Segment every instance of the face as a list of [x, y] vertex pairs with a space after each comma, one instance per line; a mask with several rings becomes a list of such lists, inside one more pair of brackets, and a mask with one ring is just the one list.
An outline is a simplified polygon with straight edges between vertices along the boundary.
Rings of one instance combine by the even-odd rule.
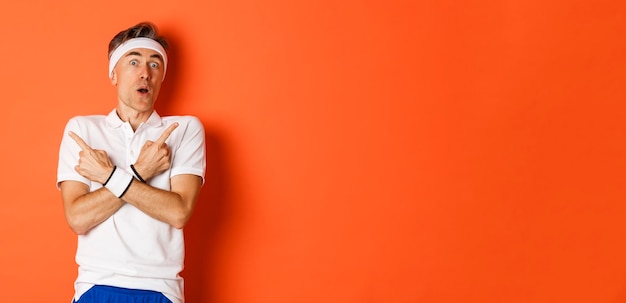
[[163, 78], [163, 60], [160, 54], [153, 50], [140, 48], [138, 49], [133, 49], [124, 54], [115, 67], [111, 79], [112, 84], [117, 87], [119, 106], [124, 110], [130, 110], [139, 113], [151, 113], [154, 108], [154, 104], [157, 98]]

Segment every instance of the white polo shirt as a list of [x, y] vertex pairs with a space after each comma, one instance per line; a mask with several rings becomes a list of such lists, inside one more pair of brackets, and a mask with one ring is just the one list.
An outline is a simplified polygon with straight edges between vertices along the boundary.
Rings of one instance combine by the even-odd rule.
[[[174, 303], [184, 303], [183, 280], [179, 273], [183, 270], [184, 254], [183, 231], [151, 217], [129, 204], [125, 204], [115, 214], [83, 235], [79, 235], [76, 261], [79, 266], [75, 287], [75, 299], [78, 300], [83, 293], [96, 284], [157, 291], [162, 293]], [[194, 116], [177, 116], [161, 117], [155, 112], [134, 132], [128, 122], [122, 122], [114, 109], [109, 115], [78, 116], [70, 119], [66, 126], [60, 148], [57, 178], [57, 188], [62, 181], [72, 180], [86, 183], [92, 192], [102, 187], [100, 183], [92, 182], [78, 174], [74, 168], [78, 163], [80, 148], [69, 136], [67, 132], [72, 131], [82, 138], [92, 148], [106, 151], [113, 164], [132, 173], [130, 167], [136, 160], [142, 147], [147, 140], [156, 141], [168, 126], [175, 122], [180, 123], [165, 142], [171, 150], [171, 166], [167, 171], [147, 181], [151, 186], [170, 191], [170, 177], [181, 174], [191, 174], [201, 176], [203, 180], [206, 166], [204, 129], [200, 121]]]

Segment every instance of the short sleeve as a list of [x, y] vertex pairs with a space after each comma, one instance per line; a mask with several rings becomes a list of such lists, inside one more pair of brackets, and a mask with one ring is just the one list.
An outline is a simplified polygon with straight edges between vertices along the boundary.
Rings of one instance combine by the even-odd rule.
[[91, 182], [76, 172], [75, 166], [78, 165], [80, 148], [78, 144], [67, 134], [71, 131], [82, 137], [79, 123], [77, 118], [73, 118], [68, 121], [65, 127], [60, 146], [59, 151], [57, 174], [57, 180], [56, 185], [59, 190], [60, 188], [60, 183], [67, 180], [78, 181], [87, 184], [89, 187]]
[[177, 146], [172, 158], [172, 163], [171, 176], [183, 174], [191, 174], [200, 176], [204, 185], [204, 181], [206, 166], [206, 157], [205, 134], [203, 126], [198, 118], [191, 116], [184, 116], [179, 127], [183, 126], [184, 130], [180, 144]]

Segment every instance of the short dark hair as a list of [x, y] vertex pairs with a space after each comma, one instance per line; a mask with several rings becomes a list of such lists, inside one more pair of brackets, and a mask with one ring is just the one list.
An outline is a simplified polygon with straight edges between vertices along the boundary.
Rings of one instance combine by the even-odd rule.
[[129, 28], [120, 32], [116, 35], [113, 38], [110, 42], [108, 48], [108, 57], [110, 58], [113, 51], [119, 47], [120, 45], [129, 40], [135, 38], [140, 38], [140, 37], [153, 39], [160, 44], [167, 52], [168, 44], [164, 37], [160, 36], [157, 27], [153, 24], [149, 22], [141, 22], [136, 25]]

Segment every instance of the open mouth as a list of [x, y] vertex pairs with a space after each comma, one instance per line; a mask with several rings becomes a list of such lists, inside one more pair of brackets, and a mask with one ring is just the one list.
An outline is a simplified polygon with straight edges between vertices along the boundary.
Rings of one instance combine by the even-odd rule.
[[146, 88], [139, 88], [137, 91], [140, 93], [144, 94], [148, 93], [149, 90]]

